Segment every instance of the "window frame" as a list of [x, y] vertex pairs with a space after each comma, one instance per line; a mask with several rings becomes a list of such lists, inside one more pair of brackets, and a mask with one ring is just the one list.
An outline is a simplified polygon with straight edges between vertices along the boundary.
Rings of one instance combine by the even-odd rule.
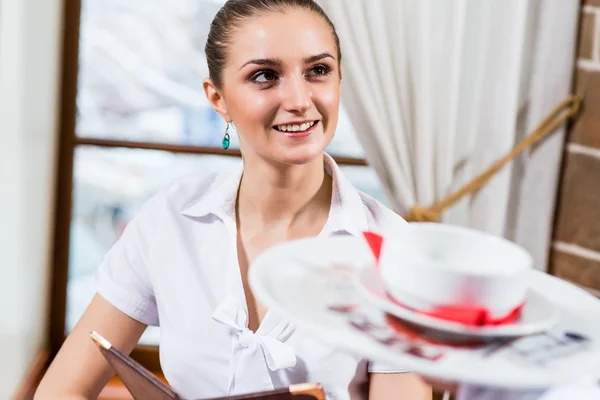
[[[241, 153], [236, 149], [225, 150], [218, 148], [199, 146], [79, 137], [76, 131], [77, 94], [78, 84], [81, 11], [81, 0], [64, 2], [63, 15], [61, 85], [59, 104], [59, 131], [56, 176], [54, 227], [50, 296], [49, 331], [50, 356], [54, 357], [64, 342], [65, 338], [67, 290], [69, 266], [70, 230], [72, 216], [74, 155], [78, 147], [89, 145], [98, 147], [160, 150], [176, 153], [203, 155], [216, 155], [240, 157]], [[132, 352], [132, 357], [152, 371], [161, 371], [158, 346], [138, 344]], [[368, 165], [365, 159], [359, 158], [332, 156], [339, 165], [352, 166], [364, 166]]]

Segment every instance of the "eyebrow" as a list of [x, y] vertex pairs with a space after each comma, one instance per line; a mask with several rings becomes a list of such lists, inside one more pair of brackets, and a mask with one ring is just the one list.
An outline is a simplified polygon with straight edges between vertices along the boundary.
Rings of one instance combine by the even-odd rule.
[[[277, 67], [282, 65], [281, 59], [275, 58], [267, 58], [263, 59], [254, 59], [247, 62], [242, 65], [241, 69], [250, 64], [256, 65], [265, 66]], [[307, 63], [312, 63], [320, 60], [328, 58], [335, 59], [331, 54], [325, 52], [320, 54], [304, 58], [303, 62]]]
[[305, 63], [312, 63], [326, 58], [330, 58], [334, 60], [335, 60], [335, 56], [334, 58], [331, 54], [325, 52], [314, 56], [308, 57], [304, 59]]

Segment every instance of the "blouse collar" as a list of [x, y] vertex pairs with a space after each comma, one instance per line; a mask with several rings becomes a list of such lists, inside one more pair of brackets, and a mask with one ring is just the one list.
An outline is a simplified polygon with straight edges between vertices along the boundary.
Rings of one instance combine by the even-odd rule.
[[[333, 158], [325, 152], [324, 157], [324, 170], [332, 179], [332, 195], [330, 211], [327, 221], [322, 233], [326, 235], [339, 234], [349, 234], [357, 236], [363, 231], [367, 230], [367, 220], [361, 197], [358, 192], [342, 172]], [[243, 163], [241, 163], [231, 171], [224, 171], [218, 174], [214, 181], [204, 193], [181, 210], [182, 214], [190, 217], [201, 218], [212, 214], [222, 219], [231, 218], [235, 215], [235, 202], [243, 171]]]

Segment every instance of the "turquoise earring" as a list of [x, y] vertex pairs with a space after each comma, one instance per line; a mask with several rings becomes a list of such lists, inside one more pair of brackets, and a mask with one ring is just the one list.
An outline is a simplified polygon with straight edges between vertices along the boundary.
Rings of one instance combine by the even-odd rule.
[[229, 130], [230, 124], [228, 121], [226, 128], [225, 134], [224, 137], [222, 141], [222, 146], [224, 150], [227, 150], [229, 147], [230, 143], [230, 139]]

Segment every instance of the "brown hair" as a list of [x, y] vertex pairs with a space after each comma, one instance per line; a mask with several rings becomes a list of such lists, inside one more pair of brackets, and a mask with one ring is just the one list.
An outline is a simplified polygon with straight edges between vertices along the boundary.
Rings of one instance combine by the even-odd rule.
[[244, 19], [254, 17], [263, 12], [280, 12], [286, 8], [299, 8], [311, 11], [323, 18], [331, 28], [337, 50], [338, 63], [341, 63], [341, 54], [340, 41], [334, 25], [325, 12], [314, 0], [228, 0], [218, 12], [212, 21], [205, 48], [209, 72], [209, 76], [217, 88], [222, 87], [222, 72], [227, 61], [228, 49], [233, 32], [237, 28]]

